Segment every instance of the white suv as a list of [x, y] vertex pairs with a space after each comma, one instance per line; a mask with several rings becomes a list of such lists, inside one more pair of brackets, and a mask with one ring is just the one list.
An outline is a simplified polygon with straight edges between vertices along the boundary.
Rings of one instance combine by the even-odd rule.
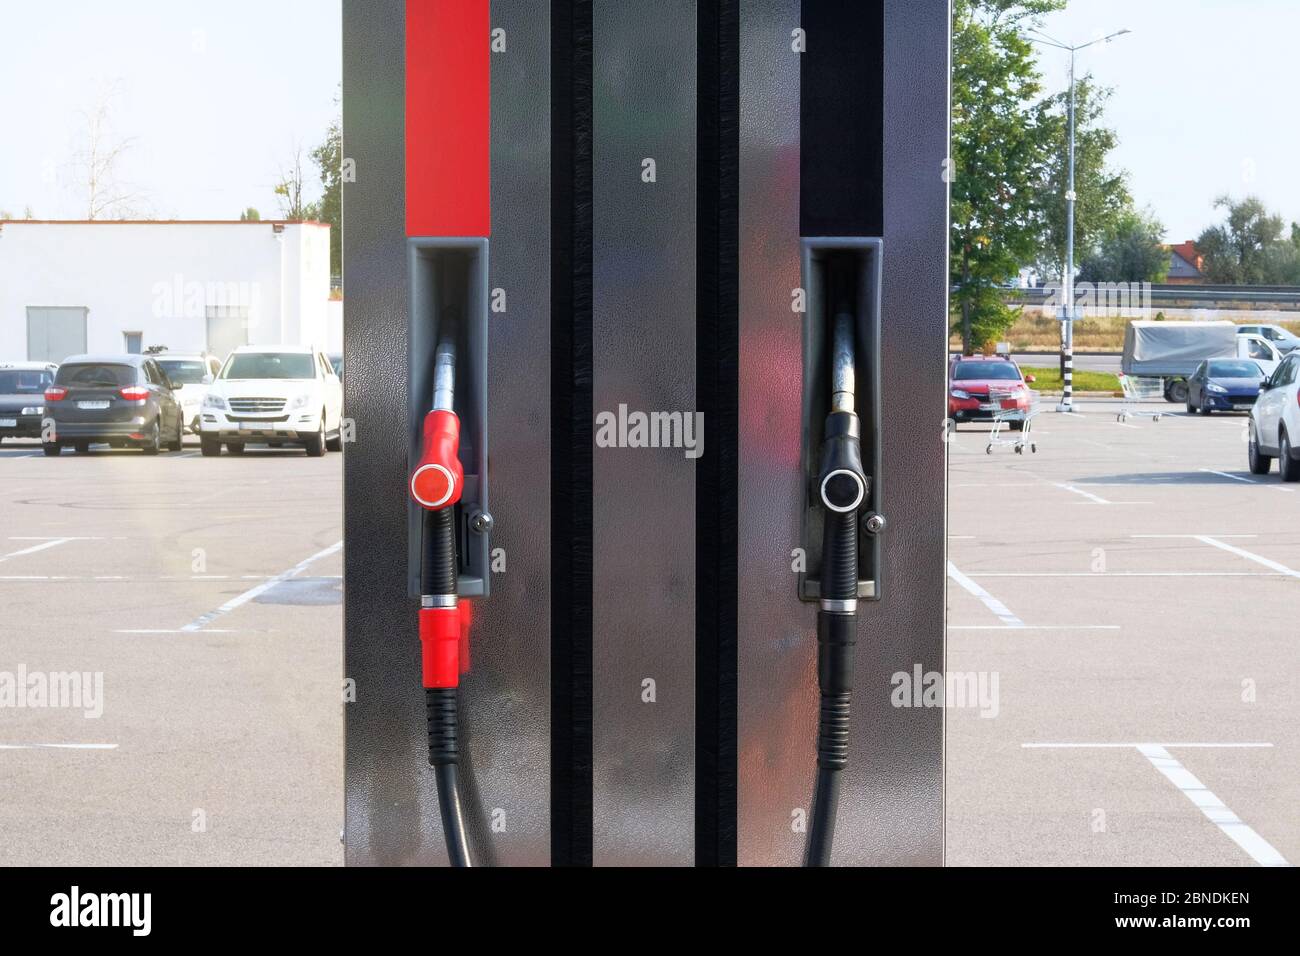
[[278, 447], [284, 444], [301, 444], [310, 456], [319, 457], [327, 450], [341, 451], [342, 386], [325, 354], [310, 346], [242, 346], [233, 351], [205, 396], [201, 424], [201, 448], [203, 456], [219, 456], [223, 442], [232, 455], [242, 453], [247, 443], [263, 443]]
[[207, 390], [221, 370], [221, 362], [216, 357], [205, 353], [184, 353], [163, 351], [155, 356], [155, 360], [172, 382], [180, 383], [185, 387], [175, 396], [183, 409], [185, 430], [198, 435], [200, 429], [200, 417]]
[[1279, 458], [1279, 470], [1284, 481], [1300, 481], [1300, 349], [1289, 354], [1262, 386], [1259, 396], [1250, 412], [1248, 448], [1248, 464], [1252, 473], [1261, 475], [1269, 473], [1273, 457]]

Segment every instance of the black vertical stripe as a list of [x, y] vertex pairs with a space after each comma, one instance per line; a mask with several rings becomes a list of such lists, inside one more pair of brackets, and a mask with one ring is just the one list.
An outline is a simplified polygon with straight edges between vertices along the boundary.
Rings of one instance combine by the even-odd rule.
[[696, 473], [695, 836], [697, 865], [736, 865], [737, 807], [737, 533], [739, 33], [738, 0], [700, 0], [697, 15], [697, 112], [696, 377], [697, 409], [704, 414], [705, 454], [698, 460]]
[[802, 236], [881, 236], [883, 231], [884, 0], [802, 0], [801, 26], [805, 32], [807, 48], [801, 57], [800, 133], [800, 230]]
[[592, 863], [592, 540], [593, 427], [592, 354], [592, 8], [590, 0], [553, 0], [551, 7], [551, 541], [551, 789], [551, 845], [553, 866], [580, 866]]

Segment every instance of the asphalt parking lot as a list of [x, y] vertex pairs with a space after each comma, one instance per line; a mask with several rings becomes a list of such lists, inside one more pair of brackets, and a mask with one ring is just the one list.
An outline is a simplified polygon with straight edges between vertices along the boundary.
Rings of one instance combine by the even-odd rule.
[[1246, 471], [1245, 415], [1189, 416], [1165, 402], [1144, 406], [1165, 416], [1116, 422], [1119, 401], [1080, 399], [1073, 417], [1043, 411], [1033, 425], [1039, 453], [1018, 455], [1003, 446], [986, 455], [987, 426], [961, 425], [950, 447], [948, 671], [982, 673], [998, 679], [996, 716], [981, 717], [977, 707], [950, 708], [947, 715], [947, 860], [950, 865], [1250, 865], [1300, 862], [1300, 692], [1296, 680], [1297, 599], [1300, 594], [1300, 485], [1283, 485], [1276, 471], [1259, 478]]
[[[1074, 417], [1042, 412], [1031, 431], [1038, 453], [985, 452], [988, 426], [962, 425], [950, 445], [948, 671], [997, 678], [996, 717], [985, 707], [950, 708], [947, 717], [947, 862], [956, 865], [1244, 865], [1300, 861], [1300, 693], [1295, 680], [1295, 599], [1300, 590], [1300, 488], [1246, 472], [1243, 416], [1190, 417], [1164, 402], [1147, 407], [1164, 417], [1115, 422], [1118, 401], [1079, 399]], [[102, 717], [86, 717], [85, 708], [0, 707], [0, 864], [337, 864], [342, 862], [341, 574], [341, 455], [309, 460], [299, 450], [251, 450], [242, 458], [200, 459], [196, 447], [150, 459], [130, 450], [44, 458], [35, 442], [0, 446], [0, 672], [102, 674]]]
[[91, 694], [95, 679], [87, 678], [74, 707], [39, 706], [36, 696], [0, 708], [0, 864], [152, 865], [340, 864], [342, 819], [341, 454], [311, 460], [299, 450], [250, 449], [244, 456], [202, 459], [192, 437], [183, 452], [149, 458], [132, 450], [44, 458], [38, 443], [5, 442], [0, 451], [0, 672], [35, 674], [102, 674], [102, 694]]

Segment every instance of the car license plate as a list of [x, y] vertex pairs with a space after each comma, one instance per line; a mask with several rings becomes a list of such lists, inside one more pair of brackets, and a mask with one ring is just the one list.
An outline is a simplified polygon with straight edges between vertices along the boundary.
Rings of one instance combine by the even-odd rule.
[[6, 419], [0, 419], [0, 427], [5, 427], [12, 428], [17, 427], [17, 420], [5, 418]]
[[78, 408], [85, 410], [98, 410], [107, 409], [110, 403], [105, 400], [91, 400], [87, 401], [78, 401]]
[[997, 403], [989, 402], [980, 403], [980, 410], [995, 410], [999, 407]]

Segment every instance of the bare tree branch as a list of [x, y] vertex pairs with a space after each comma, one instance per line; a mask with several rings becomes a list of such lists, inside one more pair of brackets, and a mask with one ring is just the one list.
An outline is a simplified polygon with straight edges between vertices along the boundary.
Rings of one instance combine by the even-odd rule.
[[142, 194], [129, 189], [119, 179], [119, 163], [137, 142], [134, 138], [118, 139], [114, 134], [112, 122], [113, 103], [120, 91], [115, 83], [103, 90], [89, 109], [80, 111], [84, 124], [80, 147], [74, 152], [72, 163], [78, 188], [84, 189], [86, 218], [90, 220], [131, 218], [136, 212], [136, 204], [143, 198]]
[[293, 221], [300, 221], [314, 218], [316, 213], [316, 205], [304, 201], [304, 180], [302, 164], [302, 149], [300, 144], [295, 144], [292, 158], [287, 168], [280, 165], [278, 182], [274, 189], [279, 205], [281, 218]]

